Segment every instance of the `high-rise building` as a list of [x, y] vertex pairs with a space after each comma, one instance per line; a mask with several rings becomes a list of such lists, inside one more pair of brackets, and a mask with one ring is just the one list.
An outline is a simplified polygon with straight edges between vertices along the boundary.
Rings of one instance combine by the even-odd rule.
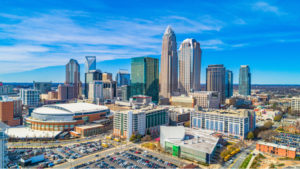
[[40, 91], [40, 93], [45, 94], [49, 92], [50, 91], [51, 91], [52, 82], [37, 82], [33, 81], [33, 85], [34, 89]]
[[66, 79], [65, 84], [72, 85], [73, 85], [74, 89], [74, 98], [78, 98], [82, 94], [81, 90], [81, 86], [80, 75], [80, 66], [76, 60], [72, 59], [66, 64]]
[[185, 39], [180, 46], [179, 53], [179, 87], [181, 94], [189, 95], [188, 94], [189, 92], [194, 91], [200, 91], [201, 86], [200, 85], [201, 64], [201, 54], [200, 43], [199, 43], [194, 39]]
[[22, 101], [18, 99], [13, 99], [9, 98], [6, 96], [0, 96], [0, 122], [2, 122], [10, 126], [16, 126], [21, 124], [22, 116]]
[[291, 108], [292, 114], [294, 114], [299, 117], [300, 115], [300, 97], [296, 97], [292, 98], [292, 99], [290, 103], [291, 104]]
[[206, 70], [206, 90], [209, 91], [217, 91], [220, 93], [221, 97], [221, 103], [224, 103], [225, 101], [225, 67], [221, 64], [217, 64], [219, 65], [208, 65], [207, 69]]
[[85, 96], [86, 98], [90, 97], [88, 96], [89, 90], [89, 83], [91, 83], [95, 80], [102, 80], [102, 74], [101, 70], [97, 69], [98, 70], [90, 70], [90, 71], [85, 73]]
[[149, 57], [137, 57], [131, 59], [131, 96], [138, 95], [144, 95], [151, 96], [153, 101], [158, 102], [159, 86], [159, 79], [158, 59]]
[[112, 73], [105, 72], [103, 73], [102, 74], [102, 80], [106, 80], [113, 81], [112, 78]]
[[66, 84], [64, 85], [59, 85], [58, 88], [58, 100], [70, 100], [75, 98], [74, 95], [74, 91], [75, 89], [73, 85], [71, 84]]
[[116, 76], [116, 79], [118, 87], [125, 85], [130, 85], [130, 75], [127, 70], [121, 70], [123, 69], [119, 70]]
[[103, 101], [104, 97], [103, 96], [103, 85], [102, 81], [98, 80], [96, 80], [90, 83], [89, 84], [89, 92], [88, 96], [89, 96], [88, 98], [92, 100], [93, 100], [94, 103], [99, 103], [97, 102]]
[[194, 128], [199, 128], [213, 131], [222, 133], [226, 135], [229, 135], [238, 137], [241, 139], [243, 139], [247, 137], [248, 132], [253, 131], [255, 130], [256, 124], [255, 122], [256, 118], [255, 112], [253, 110], [243, 109], [238, 109], [236, 110], [226, 110], [204, 111], [199, 111], [191, 112], [191, 127]]
[[251, 95], [251, 78], [250, 67], [247, 65], [241, 65], [239, 75], [239, 94], [242, 95], [246, 96]]
[[130, 95], [131, 97], [131, 86], [126, 85], [122, 85], [124, 86], [121, 86], [122, 97], [122, 101], [129, 101]]
[[8, 138], [8, 137], [5, 132], [6, 130], [6, 128], [10, 127], [8, 126], [4, 123], [0, 122], [0, 168], [2, 169], [7, 168], [8, 157], [7, 150], [7, 144], [6, 146]]
[[103, 86], [103, 95], [104, 99], [113, 99], [116, 97], [116, 93], [117, 91], [116, 90], [117, 86], [116, 81], [104, 80], [102, 80]]
[[225, 79], [225, 83], [226, 87], [225, 94], [226, 98], [228, 98], [232, 96], [233, 96], [233, 75], [232, 71], [228, 70], [226, 70]]
[[159, 82], [160, 90], [159, 88], [159, 93], [160, 97], [165, 98], [170, 98], [172, 95], [172, 93], [178, 90], [178, 65], [177, 46], [176, 37], [174, 32], [170, 26], [168, 26], [163, 36], [162, 49], [161, 58], [160, 73], [159, 78], [161, 79]]
[[92, 70], [96, 70], [96, 56], [86, 56], [85, 59], [86, 59], [85, 62], [85, 73], [86, 73]]
[[39, 94], [41, 93], [37, 90], [31, 89], [21, 89], [20, 93], [20, 97], [22, 101], [22, 104], [29, 107], [37, 107], [39, 104], [40, 99]]

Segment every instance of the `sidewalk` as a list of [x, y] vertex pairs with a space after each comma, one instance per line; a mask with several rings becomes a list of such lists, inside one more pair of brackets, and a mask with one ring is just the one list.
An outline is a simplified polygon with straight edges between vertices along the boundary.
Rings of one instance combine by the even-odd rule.
[[250, 169], [251, 166], [255, 158], [259, 153], [257, 150], [255, 150], [251, 153], [254, 154], [254, 153], [256, 154], [252, 156], [251, 160], [250, 160], [246, 169]]

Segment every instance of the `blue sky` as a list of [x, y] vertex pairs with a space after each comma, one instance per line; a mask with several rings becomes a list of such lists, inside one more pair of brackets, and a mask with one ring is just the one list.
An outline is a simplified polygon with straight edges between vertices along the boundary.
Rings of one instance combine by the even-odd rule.
[[202, 0], [188, 1], [167, 0], [163, 1], [157, 0], [147, 1], [135, 0], [131, 1], [71, 0], [13, 0], [0, 0], [0, 81], [7, 82], [18, 82], [43, 81], [64, 82], [64, 66], [70, 58], [78, 59], [79, 63], [84, 63], [84, 55], [97, 55], [98, 66], [102, 71], [115, 72], [120, 68], [130, 68], [130, 58], [140, 56], [159, 56], [161, 52], [161, 46], [162, 36], [167, 25], [171, 25], [176, 34], [178, 47], [185, 38], [194, 38], [199, 41], [202, 49], [201, 83], [205, 82], [205, 69], [208, 64], [223, 64], [234, 73], [234, 82], [238, 83], [238, 76], [239, 66], [245, 64], [250, 65], [253, 83], [258, 84], [300, 84], [300, 15], [298, 9], [300, 2], [295, 0], [285, 1], [254, 1], [214, 0], [206, 1]]

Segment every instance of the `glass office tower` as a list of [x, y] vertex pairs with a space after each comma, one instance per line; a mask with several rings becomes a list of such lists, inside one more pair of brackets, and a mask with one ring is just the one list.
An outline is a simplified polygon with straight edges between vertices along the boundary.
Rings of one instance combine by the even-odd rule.
[[250, 67], [247, 65], [241, 65], [239, 75], [239, 94], [242, 95], [246, 96], [251, 95], [251, 78]]

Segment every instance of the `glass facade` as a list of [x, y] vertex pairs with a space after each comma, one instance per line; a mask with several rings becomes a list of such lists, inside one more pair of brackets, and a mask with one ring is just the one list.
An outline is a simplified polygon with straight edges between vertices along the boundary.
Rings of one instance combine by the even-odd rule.
[[240, 67], [239, 78], [239, 94], [242, 95], [246, 96], [251, 95], [251, 76], [250, 69], [248, 65], [243, 65]]

